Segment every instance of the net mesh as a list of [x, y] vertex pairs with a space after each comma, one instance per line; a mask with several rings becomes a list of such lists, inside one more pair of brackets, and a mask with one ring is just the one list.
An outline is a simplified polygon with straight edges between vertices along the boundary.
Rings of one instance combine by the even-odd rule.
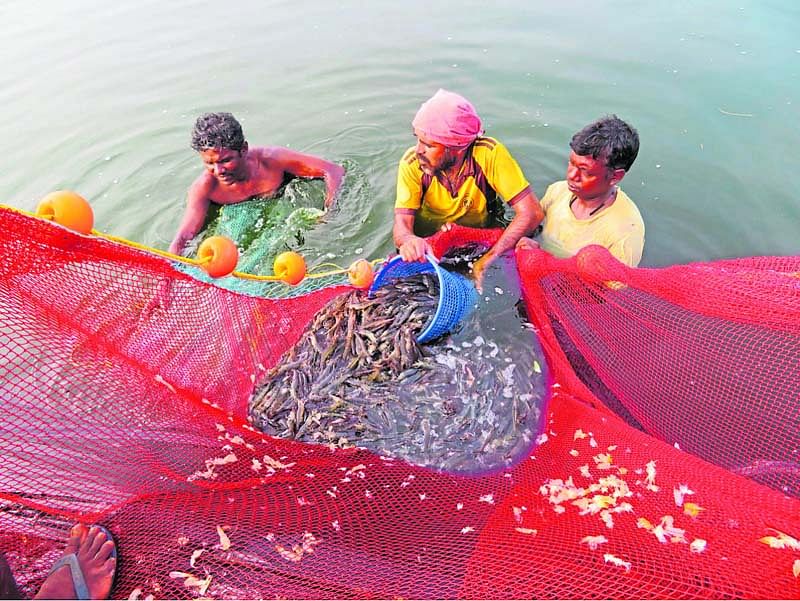
[[[93, 237], [84, 237], [13, 211], [2, 210], [0, 278], [0, 393], [4, 409], [0, 414], [0, 545], [24, 593], [33, 595], [62, 549], [72, 521], [103, 523], [114, 534], [120, 557], [113, 597], [213, 598], [798, 598], [800, 586], [792, 571], [800, 555], [800, 504], [798, 497], [798, 370], [800, 259], [759, 258], [656, 269], [626, 269], [592, 246], [571, 260], [555, 260], [536, 250], [517, 253], [526, 307], [547, 356], [552, 389], [546, 428], [529, 458], [508, 469], [477, 477], [455, 476], [380, 457], [362, 449], [336, 449], [267, 437], [251, 428], [244, 417], [253, 382], [293, 344], [315, 312], [348, 287], [330, 285], [295, 298], [257, 298], [200, 281], [150, 253]], [[473, 240], [493, 243], [499, 232], [455, 229], [434, 239], [435, 251]], [[202, 586], [177, 573], [193, 573]]]
[[[322, 206], [324, 190], [320, 182], [296, 178], [289, 181], [277, 196], [267, 199], [256, 197], [247, 202], [221, 206], [202, 233], [192, 242], [197, 245], [210, 236], [221, 235], [233, 240], [239, 249], [238, 272], [260, 276], [273, 274], [273, 260], [281, 253], [287, 250], [298, 250], [307, 235], [320, 225], [326, 217], [326, 212], [314, 205]], [[174, 267], [203, 282], [247, 295], [270, 298], [282, 298], [302, 295], [322, 287], [347, 283], [347, 276], [340, 273], [316, 278], [307, 278], [296, 286], [255, 279], [232, 277], [213, 279], [198, 267], [182, 263], [175, 263]]]

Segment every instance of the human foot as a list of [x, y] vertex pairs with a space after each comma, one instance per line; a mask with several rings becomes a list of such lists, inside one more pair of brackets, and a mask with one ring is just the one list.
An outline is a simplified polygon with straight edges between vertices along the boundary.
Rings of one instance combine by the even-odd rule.
[[110, 593], [116, 568], [116, 546], [109, 532], [104, 528], [97, 526], [87, 527], [78, 523], [72, 528], [63, 557], [57, 561], [34, 599], [107, 599]]

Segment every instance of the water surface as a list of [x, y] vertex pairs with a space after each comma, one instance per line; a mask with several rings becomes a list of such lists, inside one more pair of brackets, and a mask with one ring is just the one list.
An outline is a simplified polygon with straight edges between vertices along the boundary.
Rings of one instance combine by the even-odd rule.
[[0, 41], [5, 67], [0, 75], [6, 160], [0, 178], [0, 200], [30, 210], [45, 193], [58, 188], [74, 188], [93, 202], [98, 230], [166, 249], [181, 218], [186, 189], [202, 166], [188, 144], [194, 117], [203, 111], [228, 110], [240, 117], [251, 145], [278, 144], [314, 153], [349, 166], [341, 207], [302, 247], [312, 264], [330, 252], [343, 265], [359, 255], [374, 258], [392, 250], [390, 234], [396, 163], [412, 141], [410, 121], [419, 104], [441, 86], [457, 91], [474, 101], [489, 133], [510, 147], [540, 197], [549, 183], [564, 177], [568, 140], [574, 131], [601, 114], [616, 113], [639, 129], [642, 151], [622, 186], [640, 207], [648, 229], [643, 264], [653, 266], [723, 257], [797, 253], [800, 201], [792, 184], [800, 129], [800, 6], [792, 0], [648, 3], [612, 0], [436, 3], [241, 1], [226, 5], [195, 0], [106, 3], [95, 0], [26, 2], [6, 0], [0, 8], [5, 33]]

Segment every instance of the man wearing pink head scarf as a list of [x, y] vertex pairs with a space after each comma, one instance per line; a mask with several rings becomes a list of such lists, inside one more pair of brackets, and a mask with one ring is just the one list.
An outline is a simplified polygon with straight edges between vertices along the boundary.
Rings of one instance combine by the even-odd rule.
[[514, 209], [515, 215], [497, 242], [473, 267], [476, 284], [480, 290], [484, 270], [497, 256], [513, 248], [520, 239], [534, 231], [544, 216], [538, 201], [518, 164], [503, 145], [496, 139], [482, 135], [481, 121], [472, 104], [460, 95], [441, 89], [420, 107], [412, 123], [417, 144], [405, 153], [399, 164], [393, 235], [401, 256], [406, 261], [422, 261], [430, 248], [423, 236], [454, 223], [474, 227], [491, 227], [491, 210], [499, 196]]

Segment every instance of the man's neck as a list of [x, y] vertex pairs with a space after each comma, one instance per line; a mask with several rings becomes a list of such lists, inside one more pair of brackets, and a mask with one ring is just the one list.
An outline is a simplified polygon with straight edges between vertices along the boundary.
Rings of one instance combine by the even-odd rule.
[[456, 155], [454, 163], [448, 168], [443, 171], [444, 175], [450, 179], [455, 179], [460, 172], [463, 165], [464, 165], [468, 149], [460, 152]]
[[576, 217], [580, 219], [586, 219], [592, 216], [611, 205], [615, 201], [618, 190], [617, 186], [612, 186], [608, 193], [602, 197], [587, 200], [576, 197], [577, 202], [571, 203], [571, 207]]

